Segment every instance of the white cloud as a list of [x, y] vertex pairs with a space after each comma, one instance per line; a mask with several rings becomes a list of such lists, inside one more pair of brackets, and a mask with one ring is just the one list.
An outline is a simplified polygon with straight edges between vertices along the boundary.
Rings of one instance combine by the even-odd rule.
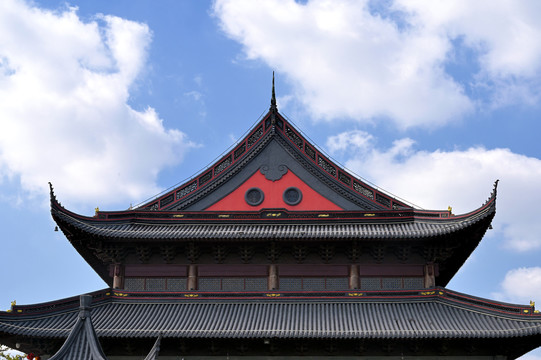
[[192, 91], [186, 92], [184, 95], [191, 98], [195, 101], [199, 101], [202, 99], [203, 95], [201, 92], [194, 90]]
[[494, 293], [493, 296], [502, 301], [518, 303], [528, 303], [532, 300], [537, 302], [537, 309], [541, 308], [541, 267], [524, 267], [511, 270], [507, 272], [501, 284], [501, 292]]
[[480, 59], [483, 71], [495, 77], [516, 76], [530, 77], [539, 73], [541, 57], [541, 44], [538, 40], [541, 35], [541, 27], [538, 20], [538, 15], [541, 11], [541, 3], [535, 0], [507, 1], [496, 1], [484, 0], [472, 2], [467, 0], [451, 1], [395, 0], [394, 4], [396, 8], [411, 14], [413, 23], [420, 24], [428, 31], [445, 34], [450, 37], [464, 36], [466, 42], [469, 46], [482, 49]]
[[328, 138], [326, 143], [327, 147], [331, 153], [341, 152], [348, 151], [364, 151], [373, 146], [374, 137], [370, 134], [364, 131], [358, 130], [352, 130], [354, 131], [344, 132], [339, 134]]
[[[541, 64], [541, 25], [536, 18], [541, 9], [538, 1], [497, 2], [481, 1], [475, 3], [465, 0], [453, 2], [428, 0], [410, 1], [397, 0], [390, 2], [312, 0], [304, 4], [289, 0], [269, 0], [261, 3], [248, 0], [217, 0], [213, 8], [223, 30], [228, 36], [242, 44], [247, 58], [261, 60], [274, 69], [286, 74], [293, 84], [297, 96], [315, 118], [330, 119], [343, 116], [363, 121], [389, 117], [401, 128], [421, 125], [431, 127], [438, 126], [472, 112], [481, 99], [467, 96], [464, 85], [483, 88], [492, 98], [490, 105], [504, 105], [514, 102], [537, 102]], [[452, 61], [457, 46], [465, 46], [475, 54], [480, 65], [479, 73], [470, 74], [466, 81], [455, 80], [446, 70], [446, 64]], [[521, 91], [506, 91], [509, 85]]]
[[[493, 181], [499, 179], [497, 203], [497, 213], [493, 223], [495, 231], [503, 234], [508, 247], [518, 251], [523, 251], [541, 248], [541, 226], [535, 212], [523, 209], [535, 209], [541, 201], [541, 194], [539, 190], [539, 180], [541, 176], [541, 160], [514, 153], [507, 149], [486, 149], [482, 147], [473, 147], [465, 150], [428, 152], [416, 150], [414, 141], [408, 138], [397, 140], [391, 148], [383, 150], [366, 146], [365, 140], [361, 137], [360, 144], [356, 151], [354, 145], [350, 145], [351, 151], [345, 163], [347, 167], [385, 189], [426, 209], [447, 209], [448, 204], [453, 207], [453, 212], [457, 214], [468, 212], [481, 206], [491, 193]], [[350, 142], [359, 134], [355, 130], [353, 134], [345, 133], [330, 139], [343, 138]]]
[[42, 10], [20, 1], [8, 0], [0, 3], [0, 137], [0, 180], [6, 177], [19, 182], [28, 194], [43, 194], [46, 190], [48, 181], [52, 181], [62, 199], [82, 203], [137, 200], [160, 191], [155, 182], [157, 175], [162, 168], [177, 162], [191, 145], [182, 132], [174, 129], [166, 129], [155, 110], [151, 108], [141, 111], [134, 110], [127, 103], [131, 87], [143, 69], [152, 34], [146, 25], [112, 16], [98, 16], [95, 21], [84, 22], [77, 16], [76, 9], [54, 12]]

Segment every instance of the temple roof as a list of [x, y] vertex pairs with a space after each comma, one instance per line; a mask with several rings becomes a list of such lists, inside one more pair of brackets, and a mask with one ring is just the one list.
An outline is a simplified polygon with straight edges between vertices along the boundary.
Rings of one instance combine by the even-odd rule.
[[51, 186], [51, 211], [54, 218], [67, 235], [79, 232], [95, 237], [107, 237], [113, 239], [174, 239], [189, 240], [212, 238], [256, 239], [272, 235], [277, 239], [328, 238], [331, 233], [339, 238], [353, 239], [404, 238], [422, 238], [452, 233], [492, 216], [495, 212], [496, 186], [488, 201], [472, 213], [456, 216], [449, 210], [430, 211], [417, 209], [350, 174], [327, 157], [312, 144], [277, 111], [273, 85], [273, 95], [269, 111], [232, 150], [207, 169], [183, 184], [142, 205], [122, 211], [97, 211], [93, 217], [82, 216], [69, 211], [58, 202]]
[[[312, 292], [246, 293], [241, 296], [237, 293], [134, 293], [105, 290], [93, 294], [92, 319], [97, 337], [130, 338], [200, 338], [285, 338], [387, 339], [490, 338], [518, 338], [541, 334], [541, 314], [532, 306], [522, 306], [491, 301], [458, 293], [444, 288], [437, 287], [418, 291], [361, 292], [355, 291], [318, 293]], [[75, 336], [71, 329], [81, 321], [75, 299], [67, 299], [59, 302], [29, 306], [15, 306], [10, 313], [0, 312], [0, 334], [49, 338], [62, 338]]]

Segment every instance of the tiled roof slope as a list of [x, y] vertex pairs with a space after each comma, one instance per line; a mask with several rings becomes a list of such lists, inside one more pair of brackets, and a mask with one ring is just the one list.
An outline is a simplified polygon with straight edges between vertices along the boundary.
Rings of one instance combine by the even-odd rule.
[[[374, 292], [298, 293], [248, 293], [240, 297], [234, 293], [180, 293], [168, 294], [103, 292], [95, 295], [96, 299], [92, 312], [94, 326], [98, 337], [131, 338], [155, 338], [161, 335], [166, 338], [285, 338], [389, 339], [490, 338], [518, 338], [541, 334], [541, 314], [532, 307], [499, 303], [458, 293], [444, 288], [435, 288], [417, 291]], [[12, 313], [0, 313], [0, 333], [12, 335], [53, 338], [67, 337], [79, 313], [71, 306], [65, 307], [60, 303], [14, 308]]]

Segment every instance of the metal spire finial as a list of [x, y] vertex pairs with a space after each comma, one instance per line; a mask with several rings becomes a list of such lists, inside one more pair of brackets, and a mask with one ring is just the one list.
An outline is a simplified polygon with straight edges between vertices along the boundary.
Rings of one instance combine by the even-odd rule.
[[270, 110], [274, 112], [277, 111], [276, 99], [275, 92], [275, 83], [274, 72], [273, 70], [272, 87], [272, 92], [271, 105]]

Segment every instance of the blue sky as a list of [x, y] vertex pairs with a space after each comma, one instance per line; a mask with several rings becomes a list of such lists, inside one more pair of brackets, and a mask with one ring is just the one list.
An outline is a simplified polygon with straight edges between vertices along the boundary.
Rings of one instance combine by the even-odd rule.
[[446, 209], [449, 204], [457, 214], [478, 208], [489, 196], [494, 180], [500, 179], [496, 219], [480, 246], [450, 284], [449, 288], [479, 296], [519, 303], [541, 302], [541, 224], [536, 216], [541, 197], [541, 147], [539, 143], [539, 116], [541, 112], [541, 25], [536, 17], [541, 11], [538, 1], [333, 1], [126, 1], [5, 1], [0, 4], [0, 238], [4, 256], [1, 276], [0, 307], [7, 309], [13, 299], [22, 304], [52, 300], [103, 288], [104, 284], [59, 232], [55, 232], [48, 208], [48, 181], [52, 182], [59, 200], [69, 209], [90, 216], [97, 205], [103, 210], [125, 209], [191, 176], [226, 150], [269, 108], [272, 74], [275, 70], [279, 110], [333, 158], [367, 180], [425, 209]]

